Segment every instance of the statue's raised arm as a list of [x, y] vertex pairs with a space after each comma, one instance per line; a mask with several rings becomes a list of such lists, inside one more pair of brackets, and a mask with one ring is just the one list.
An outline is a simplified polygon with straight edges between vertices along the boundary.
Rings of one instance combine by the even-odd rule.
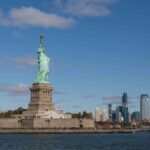
[[49, 69], [50, 58], [47, 57], [45, 53], [45, 48], [43, 44], [43, 38], [44, 38], [42, 34], [40, 36], [40, 48], [38, 50], [38, 71], [35, 79], [33, 83], [33, 84], [44, 83], [49, 83], [48, 79]]

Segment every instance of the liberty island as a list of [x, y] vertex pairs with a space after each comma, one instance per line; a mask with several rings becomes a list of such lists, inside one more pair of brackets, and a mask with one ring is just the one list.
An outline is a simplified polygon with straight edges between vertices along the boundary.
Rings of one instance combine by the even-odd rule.
[[[44, 37], [41, 33], [40, 38], [40, 46], [38, 50], [38, 70], [36, 76], [30, 89], [31, 94], [30, 95], [30, 101], [27, 110], [22, 112], [22, 114], [14, 114], [9, 118], [1, 118], [0, 121], [0, 128], [3, 129], [14, 129], [13, 133], [14, 132], [26, 132], [32, 132], [36, 131], [36, 132], [40, 131], [37, 129], [48, 129], [46, 130], [55, 129], [65, 129], [63, 128], [72, 129], [72, 128], [79, 129], [93, 129], [95, 128], [95, 124], [93, 119], [82, 119], [72, 118], [71, 114], [66, 114], [62, 112], [57, 111], [53, 103], [52, 96], [53, 88], [49, 81], [48, 82], [49, 69], [49, 65], [51, 61], [49, 57], [46, 55], [46, 51], [44, 45]], [[25, 131], [26, 128], [29, 131]], [[35, 129], [34, 131], [32, 130]]]

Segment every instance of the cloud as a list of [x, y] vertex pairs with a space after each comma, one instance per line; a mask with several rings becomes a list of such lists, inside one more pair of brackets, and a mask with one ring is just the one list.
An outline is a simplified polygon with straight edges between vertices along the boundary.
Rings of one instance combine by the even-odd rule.
[[3, 56], [0, 56], [0, 66], [4, 64], [8, 64], [6, 63], [10, 64], [11, 62], [13, 71], [17, 72], [20, 71], [18, 72], [23, 71], [29, 71], [33, 70], [33, 66], [36, 66], [37, 65], [37, 61], [36, 58], [35, 58], [31, 56], [11, 56], [13, 57], [8, 56], [4, 57], [6, 56], [1, 57]]
[[121, 100], [122, 96], [105, 96], [101, 99], [106, 100]]
[[91, 64], [87, 64], [86, 67], [87, 69], [91, 70], [95, 68], [97, 66], [95, 64], [89, 63]]
[[103, 104], [113, 103], [111, 104], [118, 104], [116, 105], [121, 104], [121, 102], [122, 96], [104, 96], [103, 98], [102, 96]]
[[55, 95], [65, 95], [66, 93], [67, 92], [56, 90], [54, 92]]
[[1, 55], [0, 58], [0, 65], [4, 60], [4, 59]]
[[66, 13], [78, 16], [108, 16], [112, 13], [110, 9], [109, 10], [109, 5], [110, 5], [118, 1], [119, 0], [55, 0], [54, 2], [55, 6], [59, 7], [57, 8], [62, 8]]
[[13, 30], [15, 31], [13, 31], [10, 33], [13, 38], [21, 38], [25, 36], [20, 32], [18, 31]]
[[138, 106], [138, 104], [130, 104], [130, 108], [137, 108]]
[[92, 94], [94, 95], [90, 94], [92, 95], [86, 95], [81, 98], [87, 99], [96, 98], [98, 96], [96, 95]]
[[14, 8], [10, 10], [8, 14], [5, 14], [0, 11], [0, 25], [7, 26], [17, 26], [21, 27], [28, 26], [40, 27], [49, 28], [66, 28], [71, 26], [75, 23], [74, 19], [70, 18], [65, 18], [65, 17], [50, 13], [46, 13], [46, 12], [40, 10], [33, 7], [22, 7], [20, 8]]
[[14, 66], [13, 70], [16, 72], [17, 70], [17, 72], [20, 71], [18, 72], [22, 71], [26, 71], [24, 72], [31, 71], [33, 68], [31, 66], [23, 65], [16, 65], [18, 66]]
[[[103, 104], [113, 103], [111, 104], [117, 104], [117, 105], [121, 104], [122, 100], [122, 96], [104, 96], [103, 98], [102, 96]], [[132, 104], [131, 98], [132, 99], [134, 99], [130, 96], [128, 96], [128, 104]]]
[[16, 57], [7, 58], [9, 59], [15, 63], [18, 64], [25, 64], [32, 65], [36, 65], [37, 63], [36, 59], [30, 56], [14, 56]]
[[2, 10], [0, 8], [0, 18], [4, 15]]
[[9, 96], [19, 96], [28, 95], [29, 93], [29, 86], [27, 84], [21, 83], [17, 85], [2, 84], [0, 84], [0, 93], [3, 93]]
[[20, 65], [33, 65], [31, 66], [37, 65], [37, 61], [36, 58], [35, 58], [31, 56], [11, 56], [13, 57], [7, 56], [0, 56], [0, 62], [4, 62], [5, 63], [9, 62], [14, 63]]
[[82, 106], [73, 105], [75, 106], [71, 106], [74, 108], [80, 108]]
[[61, 99], [53, 102], [55, 103], [53, 104], [56, 104], [63, 103], [67, 101], [66, 99]]
[[73, 67], [73, 65], [68, 63], [69, 64], [63, 64], [60, 66], [64, 69], [69, 69]]

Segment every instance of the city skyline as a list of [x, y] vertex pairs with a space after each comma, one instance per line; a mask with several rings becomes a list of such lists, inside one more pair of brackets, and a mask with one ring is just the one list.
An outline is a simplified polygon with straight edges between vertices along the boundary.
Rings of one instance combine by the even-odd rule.
[[[39, 1], [35, 3], [35, 0], [27, 0], [10, 2], [9, 0], [5, 0], [0, 7], [0, 30], [1, 34], [0, 39], [0, 67], [1, 71], [0, 78], [0, 111], [17, 108], [18, 106], [26, 107], [29, 102], [29, 88], [33, 81], [36, 73], [37, 67], [35, 60], [37, 56], [37, 50], [39, 46], [39, 37], [40, 33], [44, 34], [44, 41], [46, 48], [47, 54], [52, 60], [52, 66], [50, 66], [49, 82], [50, 81], [55, 90], [53, 99], [57, 107], [63, 108], [66, 112], [75, 111], [81, 111], [85, 110], [94, 112], [96, 106], [103, 106], [107, 108], [107, 104], [121, 105], [121, 96], [123, 92], [127, 92], [129, 96], [129, 105], [130, 111], [136, 111], [140, 110], [140, 94], [149, 94], [150, 90], [149, 81], [150, 72], [148, 68], [150, 65], [149, 54], [150, 44], [149, 46], [150, 36], [150, 29], [149, 31], [150, 22], [148, 19], [150, 11], [148, 7], [150, 2], [137, 0], [135, 8], [135, 3], [128, 0], [125, 2], [121, 0], [99, 1], [94, 1], [89, 3], [78, 0], [77, 5], [83, 7], [86, 11], [91, 5], [95, 6], [92, 12], [66, 8], [68, 3], [72, 6], [71, 0], [61, 1], [43, 1]], [[43, 18], [44, 15], [47, 19], [47, 22]], [[39, 21], [38, 17], [44, 20]], [[36, 16], [35, 18], [31, 15]]]

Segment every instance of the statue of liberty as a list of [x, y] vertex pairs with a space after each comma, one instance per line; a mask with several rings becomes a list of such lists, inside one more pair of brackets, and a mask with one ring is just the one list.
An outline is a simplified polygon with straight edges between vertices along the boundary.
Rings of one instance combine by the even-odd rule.
[[50, 58], [47, 57], [45, 53], [45, 48], [43, 44], [43, 38], [44, 38], [42, 34], [40, 36], [40, 48], [38, 50], [38, 71], [35, 79], [33, 83], [33, 84], [44, 83], [49, 83], [48, 80], [49, 68]]

